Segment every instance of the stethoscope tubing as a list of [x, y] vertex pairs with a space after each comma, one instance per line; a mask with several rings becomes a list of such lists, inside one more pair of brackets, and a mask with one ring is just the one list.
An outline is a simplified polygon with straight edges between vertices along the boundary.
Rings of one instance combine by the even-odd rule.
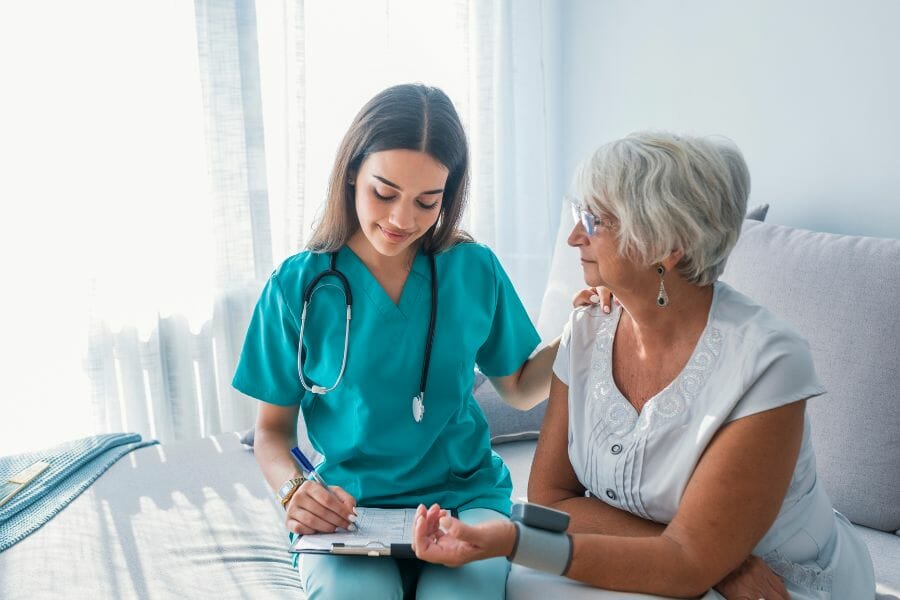
[[434, 255], [429, 253], [428, 256], [430, 262], [431, 272], [431, 279], [432, 297], [428, 333], [426, 340], [425, 352], [423, 368], [420, 381], [420, 393], [419, 398], [424, 404], [424, 392], [426, 388], [428, 373], [433, 342], [435, 325], [438, 308], [437, 281], [435, 259]]
[[[336, 267], [337, 252], [333, 252], [330, 258], [330, 268], [322, 272], [314, 278], [304, 291], [299, 334], [297, 366], [300, 381], [303, 388], [315, 394], [325, 394], [336, 388], [342, 379], [346, 366], [349, 343], [349, 331], [352, 314], [352, 294], [348, 279]], [[307, 310], [314, 293], [319, 290], [316, 286], [325, 277], [336, 277], [341, 283], [341, 287], [345, 297], [346, 311], [344, 348], [341, 367], [337, 378], [331, 387], [325, 387], [317, 385], [309, 385], [305, 379], [302, 366], [303, 342]]]
[[[352, 295], [348, 279], [336, 266], [337, 252], [331, 252], [330, 267], [316, 276], [307, 286], [304, 290], [300, 324], [297, 359], [297, 368], [301, 384], [304, 389], [315, 394], [325, 394], [335, 389], [340, 383], [345, 372], [349, 345], [349, 332], [352, 315]], [[346, 304], [346, 313], [344, 347], [341, 367], [336, 380], [330, 387], [309, 384], [306, 380], [303, 373], [303, 340], [307, 311], [314, 293], [319, 290], [316, 286], [326, 277], [335, 277], [340, 281]], [[431, 273], [431, 288], [432, 294], [429, 324], [418, 398], [424, 407], [424, 392], [426, 387], [434, 336], [438, 304], [437, 292], [438, 287], [435, 258], [433, 254], [428, 254]]]

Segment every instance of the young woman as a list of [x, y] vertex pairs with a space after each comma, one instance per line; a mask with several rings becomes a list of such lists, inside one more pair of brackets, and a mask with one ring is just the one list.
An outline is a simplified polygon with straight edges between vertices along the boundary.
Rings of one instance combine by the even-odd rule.
[[[294, 534], [313, 534], [351, 525], [355, 506], [414, 507], [422, 503], [457, 508], [461, 521], [473, 524], [509, 514], [511, 482], [507, 468], [491, 450], [488, 425], [471, 392], [476, 363], [509, 404], [526, 409], [546, 398], [558, 341], [529, 358], [540, 340], [511, 284], [494, 254], [458, 229], [467, 194], [468, 154], [464, 131], [452, 103], [442, 91], [422, 85], [400, 85], [379, 93], [357, 114], [338, 151], [331, 177], [325, 211], [306, 250], [287, 259], [271, 276], [256, 307], [232, 385], [261, 402], [255, 436], [255, 456], [269, 484], [279, 491], [286, 513], [286, 527]], [[304, 555], [302, 569], [303, 584], [310, 598], [400, 597], [414, 589], [423, 597], [504, 598], [508, 563], [503, 557], [454, 569], [408, 560]], [[318, 469], [332, 486], [333, 495], [315, 482], [304, 482], [289, 452], [296, 443], [296, 422], [301, 409], [312, 445], [326, 457]]]

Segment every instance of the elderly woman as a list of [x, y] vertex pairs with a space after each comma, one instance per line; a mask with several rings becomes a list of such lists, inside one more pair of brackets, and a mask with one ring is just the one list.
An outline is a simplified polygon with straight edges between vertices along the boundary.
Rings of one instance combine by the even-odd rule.
[[638, 133], [599, 148], [575, 179], [580, 202], [568, 244], [578, 248], [587, 284], [609, 288], [622, 305], [607, 315], [596, 306], [574, 310], [561, 339], [548, 406], [529, 481], [529, 500], [570, 513], [568, 533], [553, 533], [525, 523], [498, 520], [471, 527], [447, 516], [439, 507], [421, 508], [413, 532], [418, 557], [451, 566], [498, 555], [605, 589], [684, 597], [702, 595], [753, 554], [779, 575], [792, 598], [873, 598], [875, 578], [866, 546], [833, 506], [817, 478], [805, 401], [823, 393], [807, 344], [785, 321], [717, 279], [739, 235], [749, 190], [749, 175], [740, 151], [729, 142], [660, 133]]

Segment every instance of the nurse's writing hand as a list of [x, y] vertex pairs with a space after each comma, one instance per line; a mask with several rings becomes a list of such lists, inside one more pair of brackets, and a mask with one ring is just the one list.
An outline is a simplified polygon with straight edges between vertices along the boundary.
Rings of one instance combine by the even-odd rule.
[[306, 480], [296, 491], [291, 498], [287, 506], [286, 527], [291, 531], [298, 534], [329, 533], [334, 532], [338, 527], [349, 529], [352, 522], [356, 520], [356, 499], [338, 486], [331, 486], [327, 489], [316, 481]]
[[752, 554], [747, 560], [713, 588], [729, 600], [744, 598], [756, 599], [761, 598], [768, 600], [790, 600], [790, 596], [787, 591], [782, 580], [768, 566], [765, 562]]
[[418, 507], [416, 519], [413, 528], [413, 547], [419, 559], [452, 567], [456, 567], [466, 563], [498, 556], [508, 556], [512, 551], [515, 540], [515, 527], [510, 521], [500, 519], [489, 521], [472, 526], [450, 516], [436, 504], [426, 510], [423, 504]]
[[596, 304], [600, 304], [604, 313], [611, 313], [612, 302], [615, 301], [617, 305], [619, 301], [614, 299], [612, 292], [603, 286], [594, 288], [586, 288], [577, 293], [573, 298], [572, 303], [574, 308], [578, 308], [584, 306], [588, 306]]

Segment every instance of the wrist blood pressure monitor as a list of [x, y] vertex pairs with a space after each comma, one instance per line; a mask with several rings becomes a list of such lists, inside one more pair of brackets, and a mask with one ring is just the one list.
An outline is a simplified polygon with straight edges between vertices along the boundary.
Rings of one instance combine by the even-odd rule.
[[573, 544], [570, 536], [566, 532], [569, 522], [568, 513], [531, 503], [518, 503], [513, 506], [510, 518], [516, 528], [516, 540], [509, 558], [511, 562], [531, 568], [548, 572], [558, 575], [563, 575], [568, 571], [572, 558]]

